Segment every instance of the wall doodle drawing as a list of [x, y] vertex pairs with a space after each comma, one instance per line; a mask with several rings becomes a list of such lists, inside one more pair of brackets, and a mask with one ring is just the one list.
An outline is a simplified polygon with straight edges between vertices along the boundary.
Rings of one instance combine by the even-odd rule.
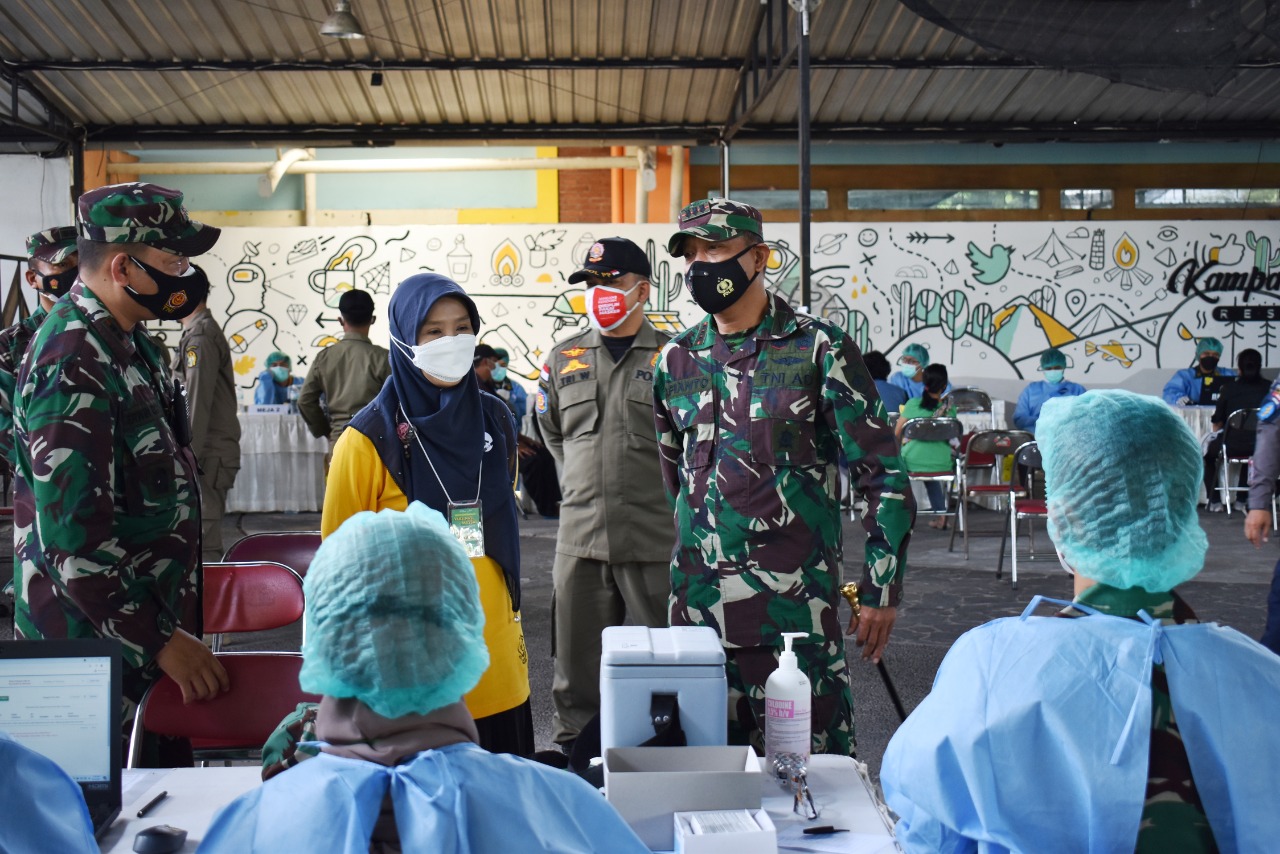
[[[1280, 365], [1280, 224], [1258, 221], [1152, 221], [1069, 224], [1063, 222], [814, 224], [810, 312], [842, 326], [862, 349], [880, 349], [895, 360], [907, 343], [920, 342], [957, 377], [1024, 382], [1037, 377], [1038, 355], [1051, 346], [1065, 351], [1079, 380], [1092, 387], [1122, 384], [1149, 368], [1166, 374], [1192, 363], [1197, 339], [1214, 335], [1225, 343], [1224, 364], [1244, 347], [1258, 348], [1270, 365]], [[619, 235], [633, 240], [646, 252], [654, 273], [646, 314], [657, 327], [674, 334], [702, 320], [684, 285], [684, 261], [665, 252], [673, 226], [588, 223], [544, 228], [525, 225], [449, 225], [349, 228], [225, 229], [216, 249], [199, 260], [215, 285], [209, 304], [231, 341], [238, 380], [247, 401], [265, 358], [274, 348], [289, 353], [300, 376], [319, 349], [338, 340], [337, 301], [352, 286], [370, 290], [375, 300], [374, 340], [387, 347], [386, 304], [398, 282], [427, 269], [455, 278], [475, 299], [482, 318], [481, 339], [511, 351], [513, 373], [532, 385], [546, 351], [557, 341], [587, 328], [584, 287], [566, 282], [598, 236]], [[765, 274], [767, 285], [799, 304], [798, 227], [794, 224], [765, 224], [771, 250]], [[172, 348], [181, 332], [175, 323], [154, 329]]]

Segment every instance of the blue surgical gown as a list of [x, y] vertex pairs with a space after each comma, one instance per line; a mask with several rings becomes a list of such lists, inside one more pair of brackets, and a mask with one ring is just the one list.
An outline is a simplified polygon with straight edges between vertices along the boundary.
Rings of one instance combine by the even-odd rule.
[[610, 852], [646, 854], [647, 848], [597, 790], [571, 774], [510, 755], [489, 753], [469, 742], [421, 752], [403, 764], [393, 767], [322, 753], [270, 779], [263, 786], [238, 798], [219, 813], [200, 847], [200, 852], [262, 852], [266, 854], [289, 851], [366, 852], [385, 795], [390, 792], [403, 851], [442, 854], [506, 854], [510, 852]]
[[[1202, 385], [1202, 381], [1195, 367], [1189, 367], [1177, 371], [1164, 387], [1162, 394], [1163, 400], [1170, 405], [1180, 405], [1179, 401], [1183, 398], [1190, 399], [1190, 405], [1199, 405]], [[1236, 370], [1220, 368], [1215, 371], [1215, 376], [1220, 378], [1233, 377], [1237, 375]]]
[[1212, 624], [1152, 625], [1126, 618], [1099, 615], [1075, 619], [1041, 617], [1000, 619], [968, 632], [947, 653], [929, 695], [893, 736], [884, 756], [881, 779], [888, 805], [901, 816], [895, 832], [906, 852], [1103, 852], [1134, 851], [1146, 796], [1152, 708], [1151, 678], [1153, 661], [1164, 664], [1174, 710], [1198, 792], [1221, 852], [1273, 852], [1280, 837], [1280, 810], [1275, 809], [1280, 776], [1274, 719], [1280, 704], [1280, 658], [1233, 629]]
[[894, 384], [887, 380], [874, 380], [875, 384], [879, 393], [887, 414], [898, 413], [903, 405], [910, 399], [905, 391], [899, 386]]
[[14, 741], [0, 731], [0, 800], [4, 805], [0, 810], [0, 852], [58, 852], [62, 854], [97, 854], [99, 848], [95, 840], [91, 821], [81, 788], [61, 767], [46, 757]]
[[1085, 387], [1077, 383], [1064, 380], [1058, 383], [1050, 383], [1046, 381], [1031, 382], [1021, 394], [1017, 402], [1013, 418], [1016, 427], [1033, 433], [1043, 404], [1052, 397], [1078, 396], [1085, 393]]
[[[255, 388], [254, 401], [256, 405], [281, 405], [289, 402], [290, 385], [282, 386], [275, 382], [273, 375], [268, 370], [260, 373], [257, 384]], [[298, 388], [303, 384], [304, 380], [300, 377], [293, 377], [291, 387]]]

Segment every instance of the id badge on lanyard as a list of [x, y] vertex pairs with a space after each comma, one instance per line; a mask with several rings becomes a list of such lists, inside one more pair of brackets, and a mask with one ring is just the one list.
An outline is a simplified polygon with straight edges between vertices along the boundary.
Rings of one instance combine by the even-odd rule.
[[482, 502], [478, 499], [470, 502], [448, 502], [447, 513], [450, 531], [463, 547], [469, 558], [479, 558], [485, 556]]

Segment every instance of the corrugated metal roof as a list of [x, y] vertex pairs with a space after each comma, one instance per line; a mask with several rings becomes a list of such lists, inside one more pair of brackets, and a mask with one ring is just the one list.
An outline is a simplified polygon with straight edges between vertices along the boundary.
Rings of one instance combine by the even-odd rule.
[[[89, 141], [138, 142], [184, 138], [345, 140], [354, 137], [436, 139], [461, 138], [710, 140], [741, 114], [739, 69], [750, 53], [767, 6], [742, 0], [352, 0], [368, 39], [339, 41], [318, 34], [331, 0], [5, 0], [0, 13], [0, 141], [83, 133]], [[1168, 132], [1213, 138], [1268, 134], [1280, 119], [1280, 71], [1267, 63], [1280, 58], [1273, 43], [1259, 42], [1272, 52], [1240, 66], [1233, 81], [1215, 95], [1141, 88], [1090, 74], [1049, 69], [985, 48], [915, 13], [899, 0], [824, 0], [812, 14], [812, 114], [816, 134], [847, 138], [925, 135], [968, 139], [1017, 133], [1063, 138], [1115, 128], [1137, 135]], [[751, 112], [738, 137], [783, 135], [797, 123], [797, 75], [792, 69]], [[1240, 17], [1260, 31], [1266, 22], [1268, 0], [1238, 0]], [[993, 14], [1014, 7], [994, 0], [982, 6]], [[383, 70], [383, 86], [371, 86], [372, 71]], [[18, 82], [16, 116], [9, 94]], [[769, 0], [790, 18], [784, 0]], [[775, 26], [775, 54], [783, 53]]]

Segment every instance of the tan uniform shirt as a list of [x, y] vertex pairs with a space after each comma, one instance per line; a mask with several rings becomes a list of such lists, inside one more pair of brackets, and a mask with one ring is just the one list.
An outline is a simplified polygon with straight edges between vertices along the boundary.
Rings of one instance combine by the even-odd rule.
[[562, 500], [557, 550], [567, 555], [613, 563], [670, 561], [673, 541], [672, 513], [664, 492], [654, 423], [652, 382], [654, 361], [669, 338], [645, 321], [627, 353], [615, 364], [598, 331], [592, 330], [555, 345], [544, 369], [534, 407], [547, 446], [561, 467]]
[[[373, 344], [367, 336], [348, 332], [340, 341], [320, 351], [308, 373], [299, 395], [298, 408], [311, 433], [318, 437], [328, 436], [331, 441], [335, 441], [353, 416], [376, 396], [390, 374], [389, 354], [387, 349]], [[320, 404], [320, 394], [325, 396], [328, 416]]]
[[174, 375], [186, 385], [192, 437], [191, 447], [200, 463], [216, 458], [228, 468], [238, 469], [240, 465], [240, 448], [241, 426], [238, 419], [238, 404], [229, 345], [223, 331], [209, 311], [205, 309], [198, 313], [193, 321], [183, 328], [174, 362]]

